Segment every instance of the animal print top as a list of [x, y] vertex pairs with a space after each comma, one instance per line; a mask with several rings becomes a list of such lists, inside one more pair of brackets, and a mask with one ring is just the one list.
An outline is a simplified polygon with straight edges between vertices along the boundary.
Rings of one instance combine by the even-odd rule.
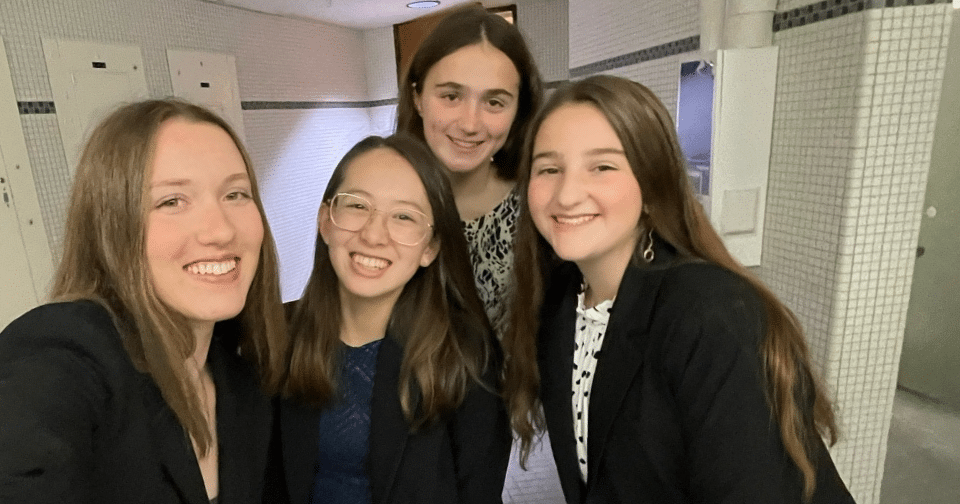
[[515, 188], [496, 206], [488, 213], [476, 219], [464, 222], [465, 234], [474, 271], [476, 285], [487, 314], [498, 336], [502, 338], [506, 325], [506, 313], [509, 299], [512, 291], [513, 249], [520, 202], [519, 194]]

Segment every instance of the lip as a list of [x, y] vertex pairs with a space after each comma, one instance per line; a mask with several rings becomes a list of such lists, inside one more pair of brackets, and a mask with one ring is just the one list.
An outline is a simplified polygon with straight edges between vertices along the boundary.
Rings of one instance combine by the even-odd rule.
[[551, 216], [555, 226], [562, 228], [574, 228], [588, 224], [597, 219], [601, 215], [596, 213], [590, 213], [588, 214], [566, 215], [555, 214]]
[[357, 252], [349, 252], [351, 267], [354, 272], [364, 277], [371, 278], [375, 278], [380, 276], [394, 263], [388, 259], [374, 255]]
[[476, 141], [472, 140], [466, 140], [460, 139], [447, 135], [448, 139], [453, 146], [459, 149], [466, 150], [474, 150], [480, 147], [484, 142], [483, 140]]
[[183, 266], [183, 270], [192, 278], [198, 281], [215, 284], [228, 284], [234, 282], [240, 278], [242, 263], [240, 256], [229, 254], [215, 258], [206, 258], [190, 262]]

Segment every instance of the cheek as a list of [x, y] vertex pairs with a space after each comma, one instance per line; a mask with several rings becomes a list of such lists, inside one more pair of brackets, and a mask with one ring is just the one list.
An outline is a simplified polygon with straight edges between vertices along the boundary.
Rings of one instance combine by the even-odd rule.
[[552, 196], [552, 186], [548, 182], [532, 180], [527, 190], [528, 207], [535, 224], [540, 228], [542, 220], [549, 219], [548, 212], [548, 206]]
[[182, 256], [187, 242], [186, 235], [176, 222], [169, 222], [161, 217], [148, 219], [145, 241], [148, 266], [153, 270], [160, 266], [162, 261], [172, 260]]

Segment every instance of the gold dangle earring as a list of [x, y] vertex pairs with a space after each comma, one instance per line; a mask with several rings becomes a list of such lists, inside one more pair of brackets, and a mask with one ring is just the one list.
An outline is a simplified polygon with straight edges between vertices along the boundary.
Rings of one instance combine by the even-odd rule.
[[654, 260], [655, 256], [653, 249], [653, 242], [652, 233], [653, 231], [651, 227], [648, 231], [645, 238], [646, 244], [647, 245], [643, 246], [642, 257], [645, 262], [649, 264]]

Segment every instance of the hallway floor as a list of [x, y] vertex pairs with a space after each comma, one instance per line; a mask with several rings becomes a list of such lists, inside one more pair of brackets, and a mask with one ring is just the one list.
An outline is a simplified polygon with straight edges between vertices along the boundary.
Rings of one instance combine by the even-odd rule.
[[897, 389], [895, 396], [884, 475], [881, 487], [880, 504], [960, 504], [960, 413], [903, 389]]

